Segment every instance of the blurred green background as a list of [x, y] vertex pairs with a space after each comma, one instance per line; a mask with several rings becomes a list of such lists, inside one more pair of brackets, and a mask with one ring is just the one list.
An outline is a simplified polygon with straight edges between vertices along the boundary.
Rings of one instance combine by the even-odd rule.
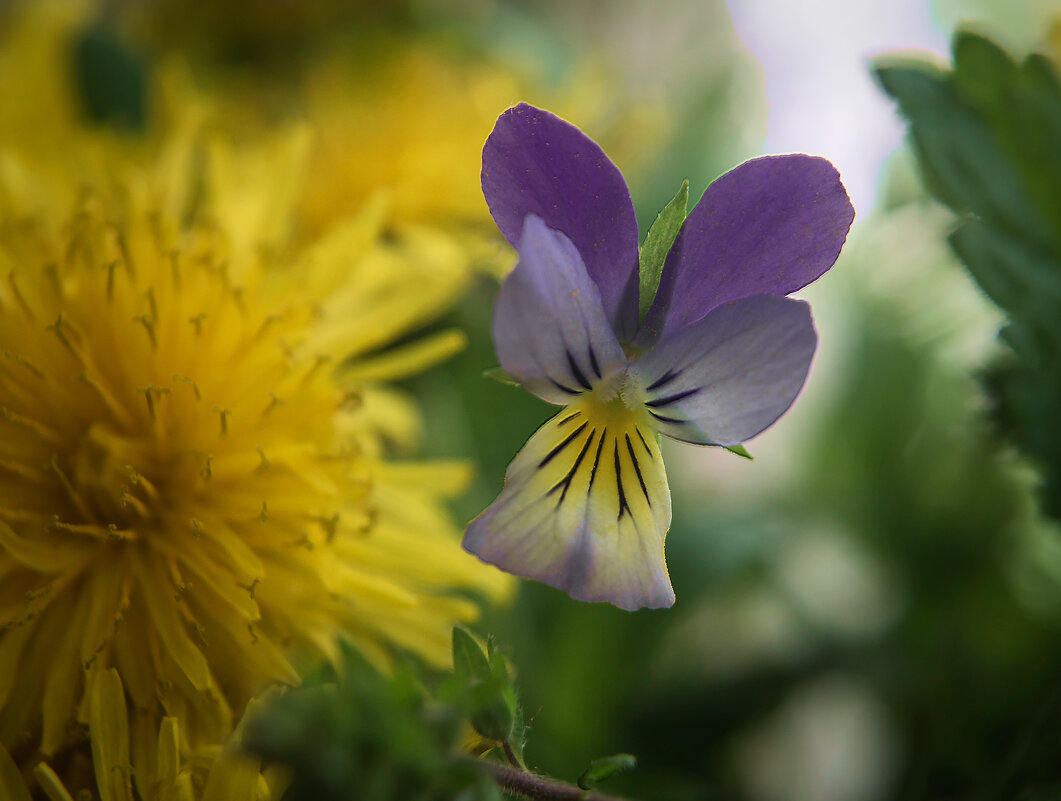
[[[749, 26], [771, 17], [772, 4], [679, 0], [664, 3], [471, 0], [375, 3], [261, 1], [244, 5], [108, 4], [76, 51], [87, 111], [135, 128], [150, 111], [139, 76], [171, 53], [182, 53], [203, 80], [238, 84], [264, 112], [283, 117], [287, 88], [337, 50], [350, 60], [352, 97], [374, 81], [378, 53], [430, 45], [465, 63], [500, 65], [525, 79], [519, 99], [554, 107], [600, 141], [627, 175], [643, 230], [686, 177], [696, 197], [716, 176], [768, 147], [812, 148], [818, 129], [845, 146], [844, 158], [829, 152], [844, 174], [871, 176], [855, 196], [858, 219], [840, 261], [820, 282], [801, 293], [814, 307], [822, 344], [808, 386], [792, 412], [749, 446], [752, 463], [718, 449], [670, 446], [666, 457], [676, 513], [666, 552], [678, 601], [672, 610], [625, 613], [606, 605], [583, 605], [546, 586], [523, 581], [511, 606], [487, 610], [478, 631], [493, 634], [514, 665], [529, 725], [528, 763], [570, 781], [595, 757], [624, 750], [639, 756], [639, 768], [608, 785], [609, 791], [641, 799], [747, 799], [751, 801], [876, 801], [886, 799], [1061, 798], [1061, 541], [1057, 527], [1039, 512], [1038, 468], [996, 430], [981, 377], [1003, 352], [996, 335], [1004, 319], [946, 246], [956, 215], [930, 197], [909, 147], [879, 163], [882, 144], [855, 120], [803, 105], [806, 140], [777, 138], [802, 101], [787, 105], [770, 79], [786, 69], [743, 44], [776, 40]], [[510, 459], [553, 409], [524, 392], [486, 380], [481, 373], [495, 364], [489, 328], [497, 277], [484, 268], [457, 309], [435, 327], [458, 325], [470, 338], [461, 355], [406, 383], [426, 411], [422, 454], [471, 459], [478, 477], [454, 510], [466, 521], [495, 497]], [[1019, 57], [1034, 49], [1058, 57], [1052, 4], [951, 0], [934, 5], [903, 3], [892, 14], [917, 14], [921, 40], [876, 42], [877, 51], [948, 37], [966, 19]], [[783, 54], [800, 70], [822, 49], [873, 28], [875, 16], [850, 13], [854, 4], [812, 3], [802, 11], [815, 35], [792, 31]], [[874, 108], [901, 130], [898, 113], [870, 77], [870, 52], [847, 62], [820, 63], [801, 90], [815, 94], [814, 76], [844, 71], [858, 79], [837, 85], [829, 107]], [[484, 208], [447, 224], [485, 232]], [[1061, 366], [1046, 361], [1041, 368], [1061, 386]], [[478, 151], [489, 125], [469, 132]], [[1061, 140], [1044, 157], [1061, 160]], [[776, 19], [792, 11], [777, 0]]]

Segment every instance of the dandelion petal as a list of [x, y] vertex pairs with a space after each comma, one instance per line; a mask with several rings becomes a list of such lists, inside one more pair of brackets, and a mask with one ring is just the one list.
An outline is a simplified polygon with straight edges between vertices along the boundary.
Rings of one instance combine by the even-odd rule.
[[704, 317], [711, 309], [733, 300], [758, 294], [788, 295], [816, 279], [835, 263], [855, 214], [835, 167], [825, 159], [804, 155], [766, 156], [746, 162], [712, 183], [687, 218], [667, 260], [655, 302], [637, 338], [642, 345], [649, 346], [660, 336], [672, 333]]
[[758, 295], [738, 300], [717, 308], [700, 321], [661, 342], [630, 366], [631, 373], [638, 377], [650, 396], [645, 405], [658, 430], [672, 438], [699, 444], [738, 445], [767, 428], [789, 408], [805, 382], [817, 341], [809, 307], [805, 302], [771, 295]]
[[0, 797], [14, 801], [32, 801], [31, 797], [22, 777], [20, 769], [4, 746], [0, 743]]
[[545, 424], [528, 442], [507, 469], [504, 490], [492, 505], [470, 524], [464, 539], [465, 549], [508, 572], [547, 583], [582, 601], [607, 601], [622, 609], [671, 607], [674, 598], [664, 559], [664, 539], [671, 520], [670, 497], [663, 462], [648, 423], [628, 410], [614, 411], [592, 398], [569, 407]]
[[525, 217], [530, 213], [543, 219], [548, 227], [565, 233], [583, 256], [589, 276], [600, 288], [605, 314], [619, 336], [631, 337], [638, 321], [637, 294], [638, 234], [632, 201], [622, 175], [598, 145], [571, 124], [543, 110], [522, 103], [501, 114], [483, 149], [482, 188], [493, 218], [508, 241], [522, 253], [521, 240]]
[[129, 770], [129, 740], [127, 714], [122, 683], [117, 671], [112, 668], [107, 670], [97, 669], [89, 679], [92, 683], [89, 698], [89, 713], [88, 717], [94, 765], [101, 801], [121, 801], [132, 798]]
[[542, 219], [532, 215], [527, 217], [521, 238], [519, 263], [503, 284], [494, 312], [493, 333], [498, 357], [503, 367], [526, 388], [545, 400], [559, 404], [566, 404], [602, 377], [625, 366], [625, 358], [602, 310], [600, 292], [587, 274], [581, 258], [573, 243], [563, 234], [548, 228]]

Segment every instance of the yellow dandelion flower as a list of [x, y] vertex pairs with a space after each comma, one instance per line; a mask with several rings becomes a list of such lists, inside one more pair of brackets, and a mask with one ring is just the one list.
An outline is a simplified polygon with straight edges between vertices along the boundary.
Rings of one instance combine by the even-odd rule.
[[601, 64], [587, 60], [566, 85], [547, 89], [538, 65], [489, 59], [424, 37], [374, 44], [371, 64], [346, 53], [329, 53], [305, 73], [298, 94], [302, 112], [320, 132], [308, 156], [309, 180], [298, 202], [300, 222], [310, 232], [327, 228], [336, 213], [350, 212], [382, 186], [390, 191], [403, 220], [442, 227], [459, 240], [475, 266], [499, 278], [515, 263], [510, 249], [501, 246], [480, 190], [481, 149], [499, 110], [522, 98], [547, 97], [550, 108], [576, 110], [581, 118], [595, 118], [625, 165], [639, 165], [663, 139], [662, 116], [644, 104], [606, 102], [615, 95], [615, 80]]
[[286, 235], [308, 135], [298, 130], [261, 149], [212, 143], [198, 159], [189, 140], [172, 142], [136, 167], [112, 158], [85, 173], [106, 176], [105, 183], [70, 182], [78, 191], [25, 179], [36, 171], [10, 151], [0, 157], [0, 520], [0, 746], [0, 788], [16, 794], [16, 773], [44, 759], [35, 779], [54, 799], [63, 797], [53, 764], [73, 791], [87, 762], [85, 730], [101, 798], [157, 797], [231, 798], [235, 781], [255, 798], [268, 792], [255, 766], [209, 771], [249, 700], [272, 683], [299, 681], [290, 654], [305, 647], [331, 658], [341, 631], [371, 657], [382, 661], [393, 644], [445, 662], [451, 623], [475, 616], [476, 604], [451, 592], [464, 587], [496, 597], [507, 582], [464, 555], [440, 500], [460, 487], [465, 469], [459, 465], [390, 462], [385, 456], [415, 438], [416, 408], [383, 382], [451, 353], [462, 339], [452, 331], [389, 352], [385, 346], [451, 303], [466, 278], [466, 258], [450, 240], [430, 230], [390, 225], [381, 201], [303, 247]]
[[[314, 178], [312, 191], [305, 190], [298, 206], [308, 226], [318, 230], [339, 209], [351, 210], [379, 186], [389, 187], [405, 219], [430, 222], [488, 221], [479, 186], [481, 148], [498, 108], [507, 106], [521, 91], [521, 83], [511, 69], [462, 56], [444, 48], [425, 44], [384, 49], [372, 64], [373, 80], [354, 80], [362, 66], [346, 58], [329, 58], [307, 73], [302, 93], [308, 118], [318, 124], [322, 132], [308, 166]], [[353, 153], [368, 155], [364, 160], [350, 158]]]

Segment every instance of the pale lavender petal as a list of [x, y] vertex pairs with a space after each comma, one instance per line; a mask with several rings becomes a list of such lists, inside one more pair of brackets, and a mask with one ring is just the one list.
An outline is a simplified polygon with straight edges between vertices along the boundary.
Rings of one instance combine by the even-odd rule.
[[566, 405], [577, 395], [590, 389], [601, 379], [625, 368], [626, 358], [603, 312], [599, 288], [589, 277], [578, 251], [566, 235], [550, 229], [538, 216], [527, 216], [520, 241], [518, 264], [504, 282], [494, 309], [493, 332], [496, 351], [501, 364], [522, 386], [547, 401]]
[[788, 295], [819, 277], [835, 263], [855, 214], [835, 167], [825, 159], [804, 155], [766, 156], [746, 162], [712, 183], [685, 222], [666, 263], [656, 300], [637, 336], [637, 343], [647, 348], [659, 338], [700, 320], [711, 310], [727, 302], [757, 294]]
[[790, 407], [805, 382], [817, 343], [809, 306], [802, 301], [770, 295], [757, 295], [728, 303], [716, 309], [700, 321], [663, 340], [629, 367], [647, 393], [646, 407], [660, 432], [675, 439], [701, 444], [736, 445], [765, 430]]
[[583, 257], [588, 274], [600, 289], [605, 315], [620, 337], [631, 338], [638, 323], [638, 231], [630, 194], [621, 174], [599, 146], [574, 126], [550, 113], [521, 103], [501, 114], [484, 146], [481, 182], [487, 204], [502, 234], [518, 251], [525, 217], [530, 213], [543, 219], [548, 227], [566, 234]]

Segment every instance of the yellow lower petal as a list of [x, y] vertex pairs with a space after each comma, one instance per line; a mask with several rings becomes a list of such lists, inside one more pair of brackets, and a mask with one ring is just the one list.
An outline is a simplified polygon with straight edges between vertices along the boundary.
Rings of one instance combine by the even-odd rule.
[[469, 551], [509, 572], [548, 583], [583, 601], [607, 601], [623, 609], [670, 606], [674, 599], [664, 559], [664, 539], [671, 520], [670, 494], [659, 449], [643, 411], [631, 410], [618, 398], [604, 402], [588, 392], [541, 428], [517, 456], [506, 473], [504, 490], [495, 502], [469, 526], [463, 543]]

